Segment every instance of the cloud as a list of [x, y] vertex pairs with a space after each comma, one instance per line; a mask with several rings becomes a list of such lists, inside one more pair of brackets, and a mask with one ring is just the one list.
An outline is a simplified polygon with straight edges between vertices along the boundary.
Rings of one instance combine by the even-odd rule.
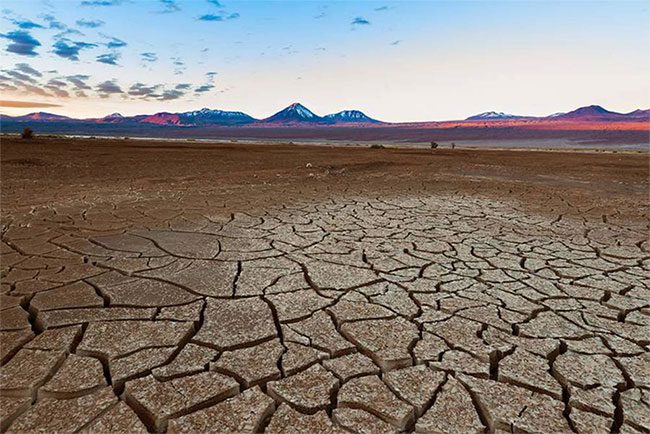
[[40, 87], [28, 84], [22, 84], [22, 88], [23, 87], [25, 92], [28, 93], [35, 94], [48, 97], [52, 95], [50, 94], [41, 88]]
[[113, 94], [123, 94], [124, 92], [114, 80], [108, 80], [102, 83], [101, 83], [96, 86], [96, 90], [101, 98], [106, 98]]
[[393, 41], [390, 45], [396, 46], [400, 44], [403, 41], [399, 40], [394, 40], [396, 41]]
[[[37, 84], [38, 83], [34, 78], [29, 75], [13, 70], [9, 70], [5, 71], [2, 71], [6, 74], [12, 77], [20, 82], [28, 82], [33, 84]], [[23, 83], [18, 83], [21, 84]]]
[[47, 22], [50, 29], [54, 29], [61, 30], [65, 29], [65, 25], [57, 20], [56, 19], [53, 15], [48, 14], [40, 16], [42, 19]]
[[62, 98], [68, 98], [70, 95], [68, 91], [57, 86], [48, 84], [44, 87], [48, 89], [56, 96]]
[[198, 20], [203, 21], [223, 21], [223, 19], [224, 19], [222, 15], [210, 14], [206, 14], [199, 17], [198, 16]]
[[119, 5], [123, 3], [123, 0], [83, 0], [81, 3], [82, 6], [91, 6], [95, 7], [100, 6], [115, 6]]
[[81, 27], [90, 28], [97, 28], [102, 26], [106, 23], [105, 22], [101, 20], [91, 20], [81, 19], [76, 21], [76, 24]]
[[47, 84], [49, 86], [67, 87], [68, 83], [65, 82], [58, 79], [50, 79]]
[[136, 97], [149, 98], [156, 98], [160, 96], [157, 92], [161, 85], [148, 85], [141, 83], [135, 83], [130, 87], [128, 91], [128, 95]]
[[54, 36], [55, 39], [64, 39], [71, 35], [82, 36], [86, 36], [82, 32], [76, 29], [71, 28], [64, 26], [64, 30], [59, 33], [55, 35]]
[[131, 85], [127, 93], [129, 96], [142, 99], [155, 99], [161, 101], [165, 101], [178, 99], [185, 95], [187, 90], [191, 89], [191, 84], [185, 83], [179, 83], [175, 85], [173, 89], [164, 89], [162, 84], [149, 85], [139, 82]]
[[154, 62], [158, 60], [158, 58], [156, 54], [152, 52], [142, 52], [144, 53], [140, 53], [141, 59], [142, 61], [149, 62]]
[[208, 83], [200, 86], [194, 89], [194, 92], [198, 94], [199, 93], [203, 93], [211, 91], [215, 86], [216, 85], [212, 84]]
[[174, 73], [175, 75], [179, 75], [181, 74], [187, 69], [184, 61], [180, 58], [176, 57], [173, 57], [169, 59], [172, 60], [172, 64], [174, 65]]
[[117, 53], [109, 53], [107, 54], [103, 54], [96, 57], [96, 61], [102, 63], [112, 65], [117, 65], [117, 60], [119, 59], [120, 55]]
[[59, 40], [55, 42], [53, 46], [54, 50], [53, 52], [60, 57], [75, 61], [79, 61], [79, 52], [83, 49], [97, 47], [97, 45], [92, 43], [70, 41], [70, 40], [64, 38]]
[[87, 75], [73, 75], [65, 77], [66, 80], [74, 85], [75, 89], [80, 91], [85, 90], [89, 90], [92, 88], [85, 82], [91, 77]]
[[25, 63], [20, 63], [16, 64], [15, 69], [24, 73], [38, 77], [42, 77], [42, 73], [41, 73], [33, 68], [29, 65]]
[[17, 87], [10, 84], [0, 82], [0, 89], [1, 89], [5, 91], [15, 91], [19, 89]]
[[371, 24], [370, 21], [362, 17], [357, 17], [350, 23], [354, 26], [355, 25], [369, 25]]
[[164, 8], [160, 11], [158, 11], [158, 13], [162, 13], [164, 14], [177, 12], [181, 10], [180, 6], [177, 4], [176, 0], [159, 0], [159, 4], [160, 2]]
[[178, 99], [185, 95], [185, 92], [182, 91], [177, 89], [172, 89], [174, 90], [165, 90], [162, 94], [158, 99], [158, 100], [163, 101], [173, 100]]
[[389, 7], [387, 6], [380, 6], [382, 7], [378, 7], [373, 10], [378, 12], [382, 11], [385, 11], [389, 9]]
[[110, 42], [109, 42], [105, 44], [107, 48], [113, 49], [120, 48], [124, 47], [128, 45], [126, 42], [114, 37], [103, 35], [101, 36], [103, 36], [110, 39]]
[[206, 14], [201, 16], [197, 18], [197, 20], [211, 22], [220, 22], [226, 20], [231, 20], [235, 19], [240, 18], [240, 14], [235, 12], [227, 15], [225, 14]]
[[222, 7], [222, 5], [219, 0], [207, 0], [208, 2], [217, 7]]
[[5, 34], [0, 34], [0, 37], [10, 40], [11, 42], [7, 47], [6, 51], [20, 55], [33, 56], [39, 55], [33, 50], [37, 47], [41, 45], [41, 43], [30, 35], [29, 32], [21, 30], [16, 30]]
[[314, 19], [320, 19], [325, 17], [326, 15], [326, 13], [324, 12], [320, 12], [319, 14], [314, 16]]
[[43, 28], [45, 27], [40, 24], [36, 23], [30, 20], [13, 20], [13, 23], [17, 25], [19, 28], [27, 30], [37, 28]]
[[208, 80], [211, 82], [215, 79], [214, 78], [218, 73], [214, 71], [210, 71], [205, 74]]
[[10, 100], [0, 100], [0, 107], [24, 108], [38, 108], [57, 107], [61, 107], [61, 104], [56, 104], [37, 102], [22, 101]]

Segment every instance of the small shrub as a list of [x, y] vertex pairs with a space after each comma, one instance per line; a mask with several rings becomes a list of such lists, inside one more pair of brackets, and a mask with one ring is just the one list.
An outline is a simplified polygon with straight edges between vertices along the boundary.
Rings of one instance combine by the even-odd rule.
[[438, 148], [439, 145], [436, 142], [432, 141], [430, 147], [432, 148], [430, 149], [434, 149]]
[[384, 145], [378, 144], [373, 144], [369, 147], [372, 149], [383, 149], [385, 148]]
[[22, 133], [21, 134], [21, 138], [24, 139], [32, 139], [34, 136], [33, 130], [31, 128], [27, 127], [25, 128], [24, 128]]

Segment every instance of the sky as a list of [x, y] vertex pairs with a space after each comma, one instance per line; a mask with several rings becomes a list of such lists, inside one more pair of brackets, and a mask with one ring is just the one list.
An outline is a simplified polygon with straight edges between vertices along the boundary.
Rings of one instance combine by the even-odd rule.
[[257, 118], [267, 117], [296, 101], [320, 115], [356, 108], [377, 119], [394, 122], [461, 119], [484, 111], [501, 111], [514, 114], [540, 116], [596, 103], [619, 113], [650, 107], [650, 17], [649, 2], [601, 1], [243, 1], [215, 0], [2, 0], [0, 24], [0, 112], [13, 115], [44, 111], [76, 117], [99, 117], [116, 112], [127, 115], [197, 110], [203, 108], [243, 111]]

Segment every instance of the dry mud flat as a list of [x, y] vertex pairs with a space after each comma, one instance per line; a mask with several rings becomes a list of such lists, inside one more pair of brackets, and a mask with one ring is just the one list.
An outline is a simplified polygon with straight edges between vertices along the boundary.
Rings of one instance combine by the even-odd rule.
[[[497, 185], [485, 180], [463, 192], [437, 192], [424, 186], [408, 191], [413, 184], [388, 194], [372, 194], [364, 176], [398, 176], [375, 168], [354, 178], [330, 182], [319, 170], [318, 155], [301, 150], [313, 163], [303, 182], [321, 175], [318, 194], [293, 201], [293, 191], [280, 181], [272, 197], [253, 199], [247, 212], [226, 212], [219, 189], [236, 188], [235, 183], [212, 186], [214, 197], [167, 185], [164, 198], [153, 197], [140, 185], [137, 198], [120, 196], [125, 184], [69, 186], [66, 198], [50, 196], [57, 206], [27, 208], [13, 199], [36, 200], [47, 186], [17, 185], [18, 170], [6, 163], [3, 147], [3, 165], [14, 178], [3, 178], [3, 210], [2, 257], [0, 412], [2, 430], [10, 432], [391, 432], [650, 432], [650, 292], [649, 288], [650, 248], [643, 190], [647, 182], [623, 170], [600, 182], [623, 182], [621, 191], [591, 183], [584, 191], [571, 191], [575, 178], [557, 169], [550, 185], [533, 182], [515, 188], [517, 196], [490, 197], [477, 190]], [[95, 188], [113, 189], [109, 202], [73, 196]], [[546, 197], [537, 211], [522, 207], [518, 199]], [[250, 164], [257, 174], [274, 164], [272, 148], [269, 161]], [[132, 185], [139, 171], [121, 172]], [[561, 204], [576, 194], [583, 202]], [[41, 155], [44, 167], [57, 163]], [[21, 180], [34, 176], [25, 168]], [[179, 176], [171, 170], [158, 176]]]

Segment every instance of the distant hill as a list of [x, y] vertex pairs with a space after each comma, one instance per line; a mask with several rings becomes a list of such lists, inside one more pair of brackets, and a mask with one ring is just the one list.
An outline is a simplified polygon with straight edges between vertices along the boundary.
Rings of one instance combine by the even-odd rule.
[[549, 118], [556, 120], [571, 120], [594, 121], [620, 120], [625, 119], [627, 115], [610, 111], [609, 111], [598, 105], [590, 105], [592, 106], [581, 107], [575, 110], [565, 113], [553, 115]]
[[480, 120], [497, 120], [520, 119], [526, 119], [530, 117], [528, 117], [510, 114], [502, 112], [490, 111], [471, 116], [465, 119], [469, 121]]
[[17, 121], [34, 121], [41, 122], [64, 121], [74, 121], [75, 119], [65, 116], [44, 112], [37, 112], [24, 115], [10, 118]]

